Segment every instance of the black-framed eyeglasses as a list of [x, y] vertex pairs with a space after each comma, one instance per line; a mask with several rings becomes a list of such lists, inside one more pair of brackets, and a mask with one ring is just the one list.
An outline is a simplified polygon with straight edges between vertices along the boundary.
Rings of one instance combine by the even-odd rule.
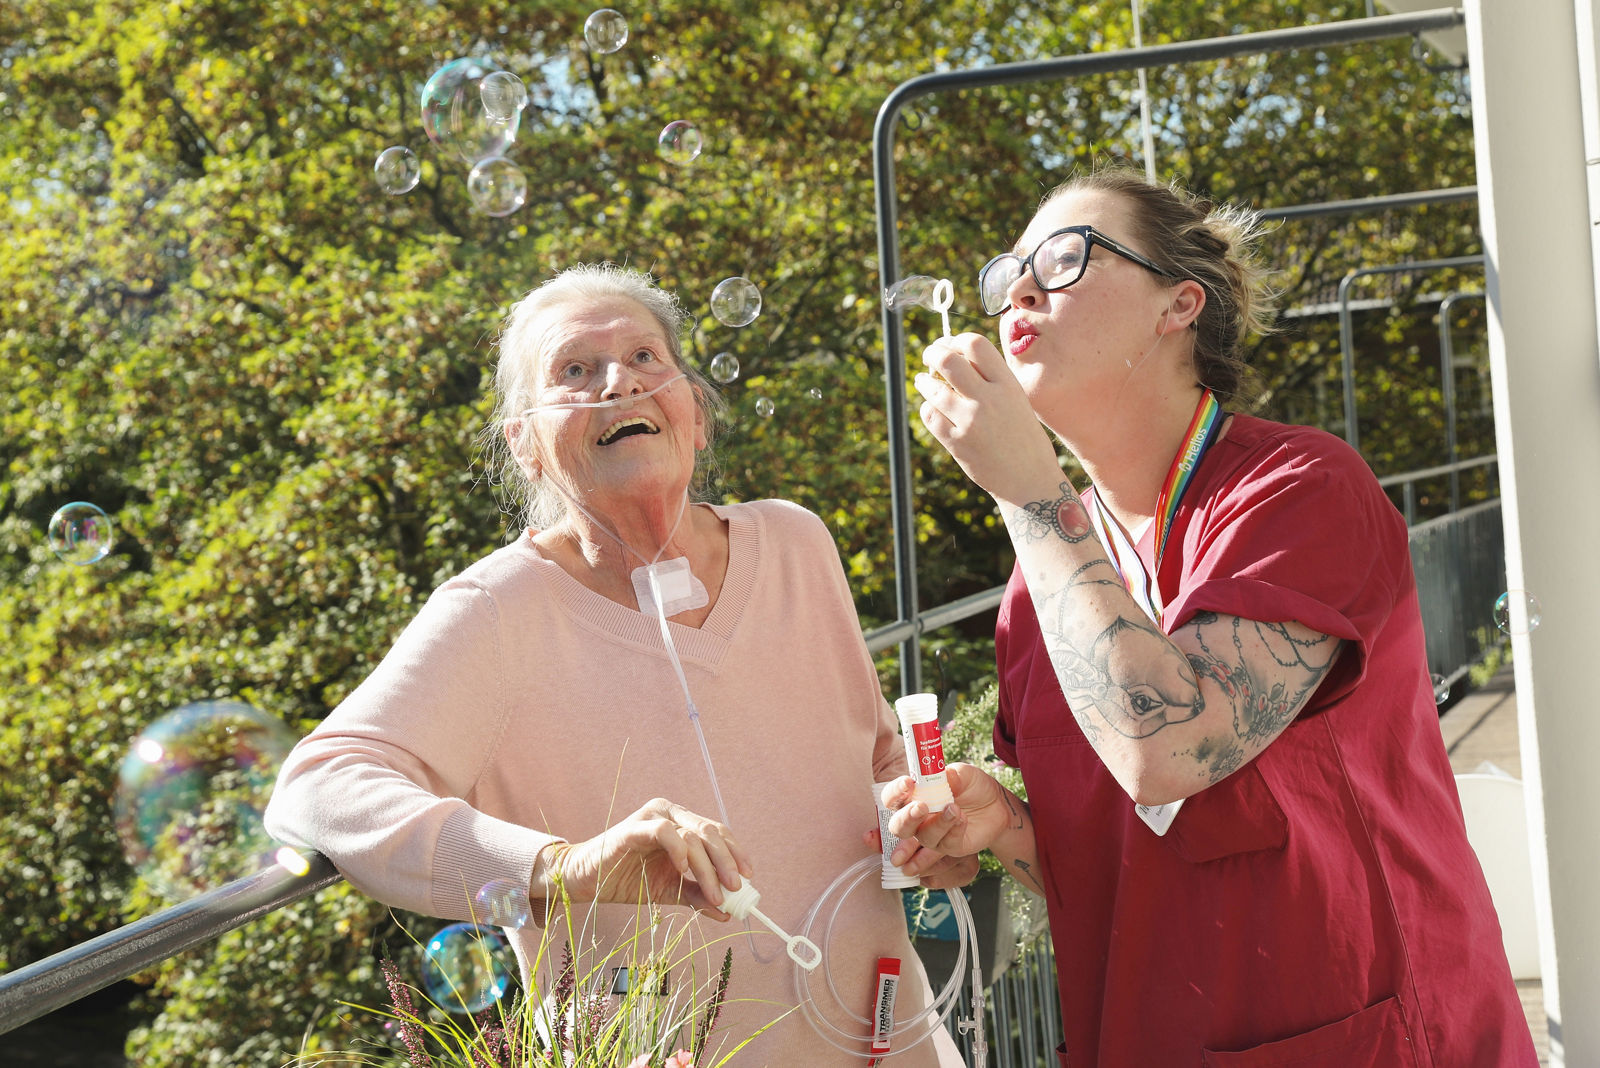
[[1088, 225], [1075, 225], [1058, 230], [1046, 236], [1026, 258], [1008, 252], [992, 258], [979, 272], [979, 293], [985, 313], [992, 316], [1004, 312], [1010, 305], [1008, 291], [1025, 270], [1031, 270], [1034, 280], [1042, 291], [1057, 291], [1070, 287], [1083, 277], [1093, 246], [1099, 245], [1163, 277], [1174, 278], [1178, 276]]

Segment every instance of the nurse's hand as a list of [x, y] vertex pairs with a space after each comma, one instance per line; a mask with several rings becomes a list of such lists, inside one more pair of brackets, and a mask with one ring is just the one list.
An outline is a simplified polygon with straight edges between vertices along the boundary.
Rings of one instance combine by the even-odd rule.
[[956, 761], [946, 765], [945, 774], [955, 800], [937, 812], [930, 811], [925, 801], [914, 800], [915, 779], [905, 775], [884, 789], [884, 806], [894, 811], [888, 826], [900, 841], [890, 859], [908, 875], [925, 876], [935, 872], [941, 859], [949, 857], [972, 857], [995, 843], [1015, 822], [1012, 805], [1020, 804], [1000, 783], [980, 768]]
[[1053, 494], [1062, 477], [1053, 443], [1032, 409], [1024, 391], [1002, 355], [987, 338], [974, 332], [937, 339], [923, 352], [927, 371], [915, 376], [914, 385], [925, 401], [918, 410], [923, 423], [974, 482], [1002, 501], [1018, 504]]
[[[967, 886], [977, 877], [980, 867], [978, 854], [963, 856], [941, 856], [920, 877], [921, 885], [928, 889], [952, 889]], [[863, 841], [874, 850], [881, 853], [882, 843], [880, 831], [875, 827], [863, 834]]]

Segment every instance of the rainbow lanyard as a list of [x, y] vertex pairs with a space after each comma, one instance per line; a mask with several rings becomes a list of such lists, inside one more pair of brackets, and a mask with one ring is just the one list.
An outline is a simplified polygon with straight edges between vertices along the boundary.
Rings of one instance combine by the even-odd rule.
[[1214, 442], [1226, 415], [1210, 389], [1203, 388], [1201, 397], [1185, 435], [1185, 442], [1173, 459], [1157, 502], [1155, 540], [1154, 575], [1147, 573], [1132, 540], [1115, 518], [1101, 508], [1097, 494], [1091, 501], [1090, 517], [1108, 557], [1131, 595], [1153, 622], [1159, 624], [1163, 607], [1158, 578], [1165, 545], [1180, 503], [1206, 451]]

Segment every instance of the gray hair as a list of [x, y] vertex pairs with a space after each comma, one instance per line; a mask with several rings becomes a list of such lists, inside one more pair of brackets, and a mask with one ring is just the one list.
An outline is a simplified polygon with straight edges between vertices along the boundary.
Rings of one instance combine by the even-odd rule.
[[481, 438], [491, 483], [505, 490], [507, 510], [532, 527], [545, 529], [561, 521], [567, 513], [567, 500], [548, 477], [532, 477], [518, 457], [527, 457], [535, 446], [531, 420], [522, 420], [514, 441], [508, 441], [504, 429], [536, 403], [543, 329], [555, 309], [572, 304], [600, 304], [628, 300], [647, 311], [660, 327], [675, 365], [685, 374], [704, 422], [707, 444], [697, 459], [693, 491], [703, 490], [713, 432], [727, 405], [713, 385], [683, 358], [681, 336], [691, 318], [676, 296], [658, 287], [650, 274], [609, 263], [572, 265], [532, 290], [510, 308], [496, 344], [498, 356], [493, 385], [494, 416]]

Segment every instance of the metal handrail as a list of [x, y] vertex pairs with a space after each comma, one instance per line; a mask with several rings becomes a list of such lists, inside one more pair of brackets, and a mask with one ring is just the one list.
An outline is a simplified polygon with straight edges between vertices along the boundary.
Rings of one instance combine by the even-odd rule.
[[299, 877], [276, 865], [106, 933], [44, 959], [0, 975], [0, 1034], [10, 1031], [201, 943], [208, 942], [269, 912], [300, 899], [343, 879], [331, 862], [320, 854], [306, 853], [309, 870]]
[[1475, 467], [1498, 463], [1498, 455], [1495, 453], [1454, 462], [1380, 477], [1378, 481], [1380, 486], [1386, 488], [1407, 483], [1446, 475]]
[[1415, 482], [1447, 475], [1451, 478], [1451, 497], [1447, 515], [1462, 511], [1459, 501], [1459, 472], [1473, 468], [1498, 464], [1498, 454], [1482, 456], [1417, 470], [1404, 472], [1379, 478], [1379, 486], [1386, 489], [1397, 485], [1402, 486], [1402, 513], [1408, 528], [1415, 528]]
[[1477, 199], [1478, 191], [1475, 185], [1448, 188], [1334, 201], [1329, 201], [1260, 210], [1257, 214], [1263, 221], [1283, 221], [1368, 211], [1379, 211]]

